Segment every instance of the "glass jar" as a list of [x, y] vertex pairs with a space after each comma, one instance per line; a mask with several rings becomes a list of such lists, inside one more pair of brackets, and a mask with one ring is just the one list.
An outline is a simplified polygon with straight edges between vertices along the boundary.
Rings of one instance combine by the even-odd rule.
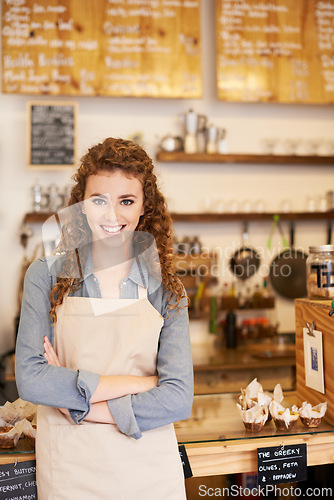
[[308, 298], [313, 299], [329, 299], [334, 297], [334, 245], [324, 245], [320, 246], [313, 246], [309, 247], [309, 255], [306, 261], [307, 275], [307, 290]]

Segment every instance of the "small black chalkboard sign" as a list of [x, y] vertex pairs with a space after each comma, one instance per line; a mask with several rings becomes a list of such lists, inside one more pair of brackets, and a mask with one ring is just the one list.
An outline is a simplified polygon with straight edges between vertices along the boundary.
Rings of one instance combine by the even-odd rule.
[[186, 451], [185, 446], [183, 445], [179, 445], [179, 452], [183, 467], [184, 475], [185, 479], [192, 477], [193, 475], [189, 461]]
[[0, 465], [0, 500], [10, 500], [19, 498], [33, 500], [37, 499], [36, 474], [36, 460], [31, 460], [29, 461]]
[[277, 447], [257, 448], [258, 466], [258, 486], [264, 486], [268, 484], [278, 484], [302, 481], [307, 479], [307, 453], [306, 444], [290, 445], [283, 445], [283, 444]]
[[71, 102], [57, 102], [42, 101], [38, 102], [28, 102], [28, 165], [32, 168], [46, 168], [73, 167], [75, 163], [76, 151], [76, 125], [77, 103]]

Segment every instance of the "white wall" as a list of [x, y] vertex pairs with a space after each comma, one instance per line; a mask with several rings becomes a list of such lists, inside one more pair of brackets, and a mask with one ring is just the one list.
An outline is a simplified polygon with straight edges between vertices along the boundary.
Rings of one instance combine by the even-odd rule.
[[[177, 116], [190, 108], [207, 115], [214, 123], [227, 129], [230, 148], [233, 152], [261, 152], [261, 140], [266, 137], [289, 138], [334, 138], [334, 106], [321, 106], [225, 103], [217, 100], [215, 90], [215, 73], [214, 0], [204, 0], [202, 10], [203, 68], [204, 96], [200, 100], [183, 100], [124, 98], [75, 98], [79, 105], [79, 155], [83, 154], [90, 145], [112, 135], [126, 137], [138, 131], [143, 133], [146, 148], [153, 157], [156, 151], [156, 134], [162, 136], [170, 132], [176, 135], [182, 131]], [[267, 211], [279, 210], [282, 199], [290, 198], [293, 211], [304, 210], [308, 194], [320, 195], [334, 188], [333, 167], [280, 165], [276, 166], [200, 164], [156, 164], [163, 190], [173, 209], [182, 212], [201, 211], [205, 198], [229, 200], [261, 199], [265, 201]], [[26, 166], [26, 104], [32, 97], [0, 94], [0, 221], [1, 255], [0, 269], [1, 277], [0, 300], [0, 353], [13, 346], [13, 322], [17, 307], [17, 290], [21, 263], [24, 253], [19, 243], [18, 230], [24, 214], [31, 209], [31, 185], [38, 179], [44, 187], [56, 181], [61, 187], [68, 183], [73, 171], [44, 171], [28, 170]], [[175, 228], [178, 236], [200, 234], [204, 246], [224, 249], [240, 243], [242, 225], [237, 223], [217, 224], [178, 224]], [[324, 244], [326, 240], [326, 222], [300, 222], [296, 228], [296, 246], [308, 249], [309, 244]], [[294, 331], [294, 311], [293, 302], [278, 298], [277, 313], [281, 331]], [[262, 247], [266, 245], [270, 224], [254, 222], [249, 225], [251, 245]], [[274, 256], [280, 242], [276, 234], [272, 251]], [[34, 245], [31, 240], [27, 249], [28, 255], [32, 253]], [[35, 225], [35, 241], [38, 236], [39, 227]], [[267, 255], [263, 262], [269, 262], [271, 256]]]

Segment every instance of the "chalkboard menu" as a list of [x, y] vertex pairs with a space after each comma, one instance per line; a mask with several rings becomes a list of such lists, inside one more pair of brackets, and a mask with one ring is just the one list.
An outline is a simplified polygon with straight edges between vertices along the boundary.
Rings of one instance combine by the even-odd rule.
[[200, 22], [200, 0], [51, 0], [47, 1], [23, 0], [2, 1], [2, 92], [23, 94], [105, 96], [167, 97], [182, 98], [200, 97], [202, 93]]
[[56, 102], [41, 101], [28, 103], [28, 165], [33, 168], [73, 167], [76, 159], [76, 111], [77, 107], [76, 103]]
[[334, 0], [271, 0], [267, 2], [256, 0], [216, 0], [217, 85], [218, 98], [225, 101], [299, 103], [329, 104], [334, 102]]
[[302, 444], [286, 446], [283, 444], [277, 447], [258, 448], [257, 452], [258, 460], [258, 485], [262, 486], [303, 481], [307, 479], [307, 448], [305, 443]]
[[32, 500], [37, 499], [36, 474], [36, 460], [31, 460], [29, 461], [0, 465], [0, 500], [16, 500], [20, 499], [25, 500]]

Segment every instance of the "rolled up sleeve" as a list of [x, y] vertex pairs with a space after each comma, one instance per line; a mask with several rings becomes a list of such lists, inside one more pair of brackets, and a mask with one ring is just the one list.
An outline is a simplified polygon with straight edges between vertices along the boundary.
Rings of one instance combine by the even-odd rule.
[[[178, 310], [169, 310], [169, 316], [164, 322], [160, 335], [157, 363], [157, 371], [159, 379], [158, 387], [146, 392], [108, 401], [109, 408], [117, 425], [122, 432], [137, 439], [141, 437], [142, 432], [177, 421], [189, 418], [191, 412], [194, 392], [193, 370], [189, 330], [189, 322], [187, 306]], [[181, 305], [186, 305], [186, 299], [182, 299]]]
[[43, 343], [45, 335], [53, 345], [53, 328], [50, 323], [50, 301], [49, 296], [51, 289], [51, 280], [45, 260], [39, 259], [29, 267], [25, 277], [24, 290], [21, 308], [20, 322], [16, 346], [15, 367], [17, 388], [21, 398], [33, 403], [60, 408], [68, 408], [74, 423], [80, 423], [90, 410], [90, 398], [97, 386], [100, 378], [99, 374], [94, 373], [83, 370], [74, 370], [63, 367], [56, 367], [48, 364], [44, 356]]
[[108, 406], [117, 425], [120, 431], [129, 436], [139, 439], [142, 435], [141, 429], [139, 427], [135, 417], [132, 405], [131, 394], [123, 397], [114, 399], [108, 401]]
[[73, 421], [77, 424], [81, 423], [90, 411], [90, 399], [98, 384], [99, 383], [100, 375], [84, 370], [80, 369], [76, 372], [78, 373], [77, 382], [78, 400], [81, 400], [85, 407], [85, 409], [81, 410], [75, 410], [69, 409], [70, 415]]

